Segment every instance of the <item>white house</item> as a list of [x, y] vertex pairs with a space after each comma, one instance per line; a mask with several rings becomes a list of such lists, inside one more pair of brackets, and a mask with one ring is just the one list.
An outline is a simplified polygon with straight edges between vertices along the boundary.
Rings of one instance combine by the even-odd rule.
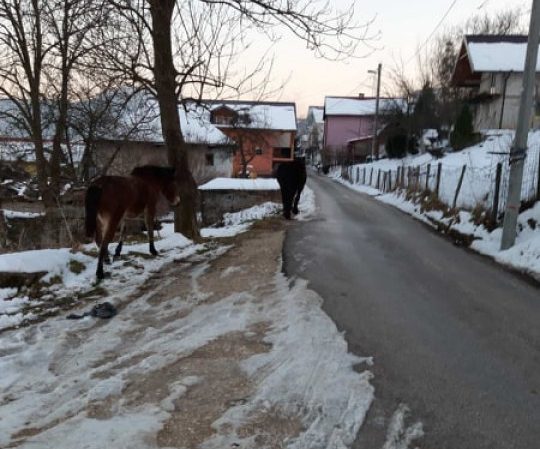
[[[528, 36], [524, 35], [466, 35], [463, 40], [452, 78], [453, 86], [471, 88], [470, 104], [474, 114], [474, 127], [477, 132], [488, 129], [516, 129]], [[537, 127], [540, 123], [540, 63], [537, 62], [536, 88], [535, 93], [536, 99], [531, 120], [531, 127]]]

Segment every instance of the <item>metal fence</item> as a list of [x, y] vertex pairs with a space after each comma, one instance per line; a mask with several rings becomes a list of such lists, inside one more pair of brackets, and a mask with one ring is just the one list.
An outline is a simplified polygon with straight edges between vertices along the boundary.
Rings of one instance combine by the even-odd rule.
[[[508, 157], [510, 146], [509, 142], [498, 151], [488, 152], [488, 159], [475, 160], [472, 153], [453, 153], [457, 156], [452, 161], [452, 156], [439, 160], [433, 160], [417, 165], [396, 165], [389, 168], [380, 163], [355, 165], [343, 168], [343, 174], [351, 183], [370, 186], [386, 192], [402, 189], [416, 192], [425, 191], [434, 193], [440, 201], [450, 207], [470, 210], [480, 207], [490, 212], [492, 218], [496, 222], [500, 219], [505, 208], [508, 189], [509, 169]], [[529, 147], [525, 163], [521, 197], [523, 203], [540, 200], [540, 143]]]

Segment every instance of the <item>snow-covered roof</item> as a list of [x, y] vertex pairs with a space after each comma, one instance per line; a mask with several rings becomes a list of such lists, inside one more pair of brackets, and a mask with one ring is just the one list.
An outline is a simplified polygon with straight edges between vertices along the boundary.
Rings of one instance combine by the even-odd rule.
[[323, 123], [324, 121], [324, 107], [316, 106], [309, 106], [308, 109], [308, 116], [311, 114], [313, 117], [313, 121], [316, 123]]
[[[193, 105], [179, 108], [181, 127], [182, 133], [186, 142], [191, 144], [204, 143], [213, 145], [228, 144], [232, 144], [232, 141], [214, 125], [210, 123], [210, 111], [202, 106]], [[162, 140], [161, 134], [158, 135], [157, 140]]]
[[[0, 141], [0, 161], [6, 161], [13, 162], [18, 161], [31, 163], [35, 161], [35, 151], [34, 144], [30, 141], [20, 141], [15, 140], [11, 141]], [[84, 152], [84, 145], [77, 143], [73, 143], [70, 147], [71, 155], [74, 163], [81, 163]], [[52, 144], [53, 143], [49, 141], [44, 142], [45, 157], [48, 159], [50, 155]], [[68, 158], [68, 149], [66, 145], [62, 144], [61, 146], [64, 154]]]
[[437, 139], [438, 137], [438, 131], [435, 129], [424, 129], [423, 131], [422, 138], [429, 139]]
[[275, 179], [271, 178], [245, 179], [234, 178], [216, 178], [199, 187], [199, 190], [279, 190], [279, 185]]
[[[250, 122], [242, 127], [254, 129], [264, 129], [280, 131], [297, 131], [295, 103], [259, 102], [225, 101], [203, 101], [202, 103], [208, 110], [213, 111], [222, 107], [226, 107], [240, 114], [246, 114], [250, 117]], [[227, 127], [227, 125], [218, 125], [221, 127]]]
[[[327, 116], [331, 115], [352, 116], [357, 116], [374, 115], [376, 108], [376, 98], [333, 97], [329, 96], [325, 98], [324, 114]], [[382, 112], [397, 107], [406, 108], [406, 101], [401, 98], [380, 98], [379, 103], [379, 111]]]
[[[179, 106], [181, 129], [186, 142], [192, 144], [229, 145], [233, 143], [220, 129], [232, 126], [223, 124], [211, 124], [211, 112], [224, 106], [235, 111], [249, 116], [249, 121], [237, 127], [281, 131], [297, 131], [295, 103], [232, 101], [204, 101]], [[155, 97], [144, 91], [134, 91], [130, 86], [113, 91], [108, 91], [86, 102], [74, 103], [72, 113], [76, 116], [80, 116], [80, 120], [85, 120], [85, 114], [89, 110], [100, 108], [100, 103], [110, 104], [112, 116], [99, 125], [96, 133], [100, 138], [108, 140], [121, 140], [129, 136], [129, 140], [162, 143], [163, 141], [158, 103]], [[0, 99], [0, 137], [8, 137], [14, 139], [28, 138], [25, 132], [20, 130], [4, 112], [17, 116], [19, 113], [12, 101]], [[11, 147], [2, 151], [2, 153], [11, 152]]]
[[[466, 36], [464, 41], [466, 46], [467, 54], [470, 66], [472, 72], [523, 72], [524, 68], [527, 45], [527, 36]], [[537, 60], [536, 71], [540, 71], [540, 61]]]
[[[179, 106], [179, 111], [182, 133], [186, 142], [192, 144], [202, 143], [213, 145], [225, 145], [234, 143], [219, 129], [229, 128], [235, 125], [217, 124], [211, 123], [211, 115], [213, 111], [225, 107], [239, 113], [249, 115], [249, 122], [236, 126], [240, 128], [255, 129], [263, 129], [279, 131], [296, 131], [296, 113], [294, 103], [202, 100], [196, 103], [194, 102]], [[144, 141], [163, 142], [159, 112], [159, 108], [156, 98], [141, 92], [140, 96], [131, 100], [135, 105], [126, 109], [126, 117], [121, 120], [131, 124], [136, 123], [132, 109], [145, 111], [149, 120], [144, 121], [144, 132], [136, 132], [133, 138]], [[147, 111], [151, 111], [150, 115]]]

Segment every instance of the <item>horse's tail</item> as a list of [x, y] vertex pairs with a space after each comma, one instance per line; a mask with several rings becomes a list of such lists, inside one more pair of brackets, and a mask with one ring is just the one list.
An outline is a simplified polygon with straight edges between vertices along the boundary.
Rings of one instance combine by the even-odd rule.
[[86, 235], [89, 237], [94, 237], [96, 232], [98, 207], [101, 198], [102, 192], [102, 187], [95, 185], [91, 185], [88, 189], [86, 193], [85, 202], [85, 223]]

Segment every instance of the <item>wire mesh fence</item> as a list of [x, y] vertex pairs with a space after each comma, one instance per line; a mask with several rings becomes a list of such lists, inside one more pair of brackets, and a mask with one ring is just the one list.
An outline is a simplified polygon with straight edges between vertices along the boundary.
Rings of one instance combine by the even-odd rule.
[[[435, 193], [438, 199], [449, 207], [471, 210], [479, 207], [490, 212], [494, 221], [498, 221], [505, 209], [510, 170], [509, 159], [511, 140], [500, 140], [492, 151], [484, 152], [481, 159], [473, 157], [471, 151], [467, 154], [462, 153], [457, 157], [449, 157], [438, 160], [430, 159], [420, 164], [385, 166], [376, 164], [363, 164], [344, 167], [343, 174], [351, 183], [373, 187], [385, 192], [404, 190], [411, 192], [419, 192], [423, 191]], [[529, 146], [524, 166], [521, 201], [526, 204], [540, 199], [540, 142]]]

